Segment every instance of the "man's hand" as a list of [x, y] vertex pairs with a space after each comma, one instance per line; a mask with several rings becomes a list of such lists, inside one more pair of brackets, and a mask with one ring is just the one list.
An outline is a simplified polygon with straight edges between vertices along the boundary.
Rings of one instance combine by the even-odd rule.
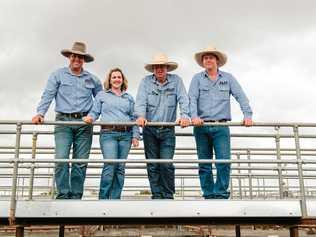
[[253, 124], [253, 122], [251, 118], [246, 118], [243, 120], [243, 124], [247, 127], [254, 125]]
[[38, 114], [39, 115], [34, 116], [32, 119], [32, 123], [35, 124], [42, 124], [44, 121], [44, 117], [43, 116]]
[[181, 118], [177, 119], [176, 123], [179, 124], [181, 128], [184, 128], [189, 126], [190, 124], [190, 120], [186, 118]]
[[82, 119], [85, 123], [92, 124], [93, 122], [93, 118], [90, 116], [84, 116], [86, 117], [82, 117], [84, 118]]
[[142, 127], [146, 126], [147, 122], [147, 120], [145, 118], [141, 117], [139, 117], [136, 121], [137, 125], [141, 127]]
[[201, 118], [198, 117], [196, 118], [191, 119], [191, 124], [195, 126], [202, 126], [204, 122]]
[[133, 147], [138, 147], [139, 145], [139, 140], [136, 138], [134, 138], [133, 137], [132, 142]]

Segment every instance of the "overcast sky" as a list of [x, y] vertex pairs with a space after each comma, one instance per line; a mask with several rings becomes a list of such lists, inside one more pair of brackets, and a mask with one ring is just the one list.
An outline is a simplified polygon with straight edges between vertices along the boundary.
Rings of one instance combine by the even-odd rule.
[[[67, 59], [60, 54], [60, 50], [72, 46], [73, 41], [83, 41], [87, 43], [89, 53], [95, 56], [95, 62], [85, 65], [86, 69], [95, 74], [103, 81], [105, 73], [112, 67], [121, 67], [126, 74], [130, 85], [129, 92], [135, 97], [139, 82], [146, 74], [143, 65], [151, 60], [153, 54], [163, 52], [169, 55], [170, 59], [179, 63], [179, 68], [174, 72], [182, 77], [188, 90], [193, 73], [203, 70], [194, 62], [193, 54], [211, 44], [228, 54], [228, 63], [221, 69], [233, 73], [241, 84], [249, 98], [254, 114], [254, 121], [298, 121], [313, 122], [316, 116], [316, 75], [315, 70], [316, 34], [316, 1], [292, 0], [270, 0], [260, 1], [256, 0], [234, 1], [162, 0], [158, 1], [146, 0], [109, 0], [99, 1], [69, 0], [65, 1], [35, 0], [22, 1], [8, 0], [0, 0], [0, 99], [1, 103], [0, 120], [13, 119], [29, 120], [34, 114], [42, 92], [50, 73], [59, 68], [67, 65]], [[238, 121], [243, 118], [237, 103], [233, 102], [233, 120]], [[46, 119], [53, 119], [53, 105]]]

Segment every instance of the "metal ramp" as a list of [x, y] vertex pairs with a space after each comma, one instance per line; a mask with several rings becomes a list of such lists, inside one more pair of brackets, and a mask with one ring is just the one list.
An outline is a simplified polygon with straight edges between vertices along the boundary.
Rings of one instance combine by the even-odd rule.
[[[316, 150], [312, 144], [316, 138], [311, 129], [305, 134], [299, 132], [307, 128], [316, 129], [316, 124], [306, 123], [256, 123], [253, 128], [264, 128], [263, 133], [231, 133], [232, 139], [261, 139], [263, 147], [232, 147], [232, 159], [219, 161], [214, 160], [206, 161], [197, 160], [195, 147], [189, 146], [177, 147], [175, 159], [170, 161], [154, 160], [144, 160], [142, 148], [131, 150], [130, 154], [137, 158], [122, 161], [126, 164], [126, 182], [123, 192], [123, 200], [97, 200], [99, 171], [104, 161], [100, 159], [101, 153], [99, 147], [93, 147], [91, 151], [91, 158], [87, 160], [54, 160], [54, 146], [41, 146], [37, 144], [40, 137], [53, 135], [53, 131], [33, 130], [23, 130], [24, 127], [34, 126], [28, 121], [0, 121], [0, 125], [15, 126], [16, 130], [0, 130], [1, 136], [15, 136], [15, 144], [0, 144], [0, 225], [7, 225], [12, 224], [16, 225], [16, 236], [23, 237], [24, 226], [41, 225], [63, 225], [130, 224], [219, 224], [236, 225], [236, 236], [240, 236], [239, 225], [248, 224], [262, 224], [281, 225], [289, 228], [291, 237], [298, 237], [298, 227], [302, 225], [311, 226], [316, 226]], [[89, 163], [85, 186], [85, 200], [55, 200], [54, 174], [53, 169], [56, 162], [83, 163]], [[231, 200], [202, 200], [198, 180], [197, 169], [198, 163], [230, 163], [232, 168], [230, 184]], [[145, 168], [147, 163], [153, 162], [173, 162], [176, 167], [176, 200], [148, 200], [150, 195]], [[46, 122], [43, 126], [59, 124], [70, 125], [75, 123], [63, 122]], [[151, 126], [177, 126], [173, 123], [156, 123]], [[221, 123], [220, 125], [240, 127], [242, 123]], [[176, 136], [187, 138], [192, 137], [192, 133], [180, 133]], [[290, 139], [289, 147], [282, 147], [281, 141]], [[219, 124], [205, 124], [205, 126], [219, 126]], [[302, 142], [308, 139], [313, 140], [306, 143]], [[117, 162], [117, 160], [108, 160], [106, 162]], [[268, 128], [273, 132], [267, 133]], [[30, 145], [25, 141], [32, 141]], [[9, 141], [13, 139], [2, 139]]]

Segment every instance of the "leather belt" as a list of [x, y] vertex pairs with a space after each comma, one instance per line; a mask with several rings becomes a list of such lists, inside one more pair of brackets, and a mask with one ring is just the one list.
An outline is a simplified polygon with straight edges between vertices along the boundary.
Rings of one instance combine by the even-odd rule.
[[204, 122], [218, 122], [223, 123], [221, 122], [226, 122], [229, 120], [225, 119], [221, 119], [219, 120], [204, 120]]
[[83, 112], [69, 113], [65, 113], [59, 112], [57, 113], [63, 116], [67, 116], [67, 117], [79, 119], [83, 117], [88, 115], [88, 112]]
[[132, 130], [131, 126], [117, 125], [101, 125], [101, 129], [104, 130], [102, 129], [109, 131], [125, 132], [128, 132]]

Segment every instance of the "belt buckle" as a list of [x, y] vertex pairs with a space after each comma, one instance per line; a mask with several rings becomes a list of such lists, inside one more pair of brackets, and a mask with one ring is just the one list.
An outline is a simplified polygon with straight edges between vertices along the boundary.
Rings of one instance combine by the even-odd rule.
[[73, 114], [74, 118], [77, 118], [75, 119], [79, 118], [80, 114], [79, 113], [75, 113]]

